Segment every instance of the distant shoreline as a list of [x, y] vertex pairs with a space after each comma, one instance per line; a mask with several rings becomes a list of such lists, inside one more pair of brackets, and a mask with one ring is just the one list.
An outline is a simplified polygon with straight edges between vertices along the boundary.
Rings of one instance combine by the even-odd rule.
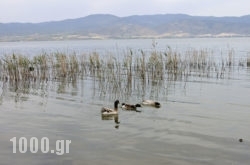
[[0, 41], [33, 41], [70, 40], [117, 39], [139, 39], [177, 38], [195, 38], [242, 37], [250, 37], [250, 15], [247, 15], [239, 17], [219, 17], [197, 16], [193, 16], [182, 14], [169, 14], [147, 15], [137, 15], [125, 17], [119, 17], [107, 14], [97, 14], [75, 19], [71, 19], [59, 21], [36, 23], [0, 23]]
[[83, 36], [75, 37], [62, 36], [57, 38], [51, 37], [45, 37], [37, 38], [39, 37], [34, 38], [27, 36], [20, 36], [5, 38], [0, 38], [0, 42], [12, 42], [31, 41], [62, 41], [81, 40], [103, 40], [116, 39], [120, 40], [127, 39], [176, 39], [180, 38], [178, 39], [184, 38], [182, 39], [189, 38], [246, 38], [250, 37], [250, 35], [227, 35], [219, 34], [217, 35], [210, 35], [188, 36], [171, 36], [171, 35], [166, 37], [152, 36], [139, 36], [123, 37], [104, 37], [100, 36], [92, 37], [87, 37]]

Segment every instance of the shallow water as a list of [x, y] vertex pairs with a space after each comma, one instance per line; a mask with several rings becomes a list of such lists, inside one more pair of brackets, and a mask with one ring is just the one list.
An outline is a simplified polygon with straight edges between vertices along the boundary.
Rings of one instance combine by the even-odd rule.
[[159, 39], [155, 40], [151, 39], [141, 39], [119, 40], [112, 39], [108, 40], [88, 40], [66, 41], [48, 41], [12, 42], [0, 42], [0, 55], [10, 54], [14, 53], [17, 54], [21, 54], [30, 56], [37, 55], [43, 53], [47, 53], [62, 52], [68, 54], [74, 53], [79, 54], [93, 52], [93, 51], [100, 52], [114, 52], [119, 54], [121, 50], [122, 51], [129, 49], [142, 51], [152, 50], [154, 43], [157, 50], [165, 50], [169, 47], [175, 50], [182, 51], [186, 51], [193, 48], [196, 49], [206, 49], [213, 50], [215, 54], [217, 54], [220, 56], [228, 52], [229, 49], [234, 49], [237, 56], [245, 56], [250, 53], [250, 48], [248, 44], [250, 42], [250, 38], [188, 38], [178, 39], [175, 38], [171, 39]]
[[[250, 163], [250, 134], [249, 130], [250, 124], [250, 104], [249, 100], [250, 92], [250, 68], [245, 67], [235, 68], [229, 75], [222, 79], [193, 76], [184, 81], [179, 80], [173, 81], [166, 81], [161, 85], [148, 85], [143, 92], [139, 86], [131, 91], [130, 95], [121, 95], [120, 92], [101, 91], [97, 81], [90, 77], [83, 79], [79, 79], [75, 82], [59, 81], [28, 82], [24, 84], [18, 84], [0, 81], [0, 136], [0, 156], [1, 164], [9, 165], [16, 164], [32, 164], [36, 165], [53, 164], [77, 165], [81, 164], [88, 165], [101, 164], [105, 165], [120, 164], [185, 164], [189, 165], [200, 164], [239, 164], [246, 165]], [[39, 141], [43, 137], [49, 137], [49, 149], [55, 149], [56, 140], [71, 140], [69, 152], [60, 156], [55, 153], [42, 153], [40, 146], [38, 153], [30, 153], [20, 153], [17, 145], [17, 153], [13, 155], [11, 137], [24, 138], [38, 137]], [[240, 56], [246, 56], [249, 48], [246, 42], [237, 43], [240, 41], [247, 41], [247, 39], [214, 39], [213, 43], [211, 39], [198, 39], [164, 40], [164, 43], [172, 44], [183, 48], [197, 47], [216, 49], [215, 45], [225, 46], [231, 43], [230, 47], [234, 48]], [[136, 103], [145, 98], [157, 100], [162, 104], [161, 108], [145, 107], [140, 108], [141, 113], [119, 110], [118, 119], [120, 124], [115, 123], [114, 119], [103, 120], [100, 113], [101, 107], [106, 106], [112, 107], [114, 100], [118, 99], [122, 102]], [[99, 50], [108, 50], [117, 43], [125, 48], [134, 45], [127, 40], [113, 40], [108, 43], [104, 41], [83, 41], [87, 45], [92, 45], [81, 50], [91, 50], [95, 48]], [[32, 56], [34, 46], [36, 50], [42, 50], [45, 43], [38, 46], [28, 43], [14, 43], [18, 47], [26, 47]], [[150, 49], [151, 40], [145, 40], [143, 45], [135, 45], [142, 49]], [[5, 52], [11, 52], [11, 47], [5, 42]], [[56, 44], [53, 46], [64, 49]], [[67, 41], [65, 45], [71, 44]], [[80, 45], [80, 41], [75, 41]], [[243, 138], [243, 142], [238, 141]], [[78, 50], [83, 49], [79, 46]]]

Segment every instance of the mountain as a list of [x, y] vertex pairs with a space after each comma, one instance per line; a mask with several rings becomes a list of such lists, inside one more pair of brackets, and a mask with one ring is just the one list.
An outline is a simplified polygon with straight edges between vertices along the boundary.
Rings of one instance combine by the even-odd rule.
[[196, 16], [181, 14], [144, 15], [139, 15], [124, 17], [119, 17], [107, 14], [97, 14], [95, 15], [91, 15], [81, 18], [39, 23], [0, 23], [0, 41], [36, 40], [56, 40], [79, 39], [91, 39], [114, 38], [155, 38], [178, 37], [223, 37], [246, 36], [250, 36], [250, 15], [239, 17], [218, 17]]

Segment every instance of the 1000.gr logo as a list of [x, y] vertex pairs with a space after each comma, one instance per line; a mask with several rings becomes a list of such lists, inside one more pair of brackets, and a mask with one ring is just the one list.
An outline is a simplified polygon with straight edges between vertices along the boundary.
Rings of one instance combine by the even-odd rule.
[[58, 155], [63, 155], [65, 151], [65, 153], [69, 153], [69, 145], [71, 144], [71, 140], [57, 140], [56, 143], [56, 153], [54, 149], [50, 150], [49, 147], [49, 139], [46, 137], [41, 138], [40, 142], [40, 146], [38, 138], [34, 137], [30, 138], [28, 142], [27, 138], [23, 137], [19, 138], [18, 142], [16, 137], [14, 137], [9, 140], [13, 143], [13, 153], [16, 153], [17, 146], [17, 142], [18, 144], [19, 152], [22, 153], [26, 153], [28, 149], [28, 144], [29, 142], [29, 149], [31, 153], [37, 153], [40, 147], [41, 152], [44, 153], [55, 153]]

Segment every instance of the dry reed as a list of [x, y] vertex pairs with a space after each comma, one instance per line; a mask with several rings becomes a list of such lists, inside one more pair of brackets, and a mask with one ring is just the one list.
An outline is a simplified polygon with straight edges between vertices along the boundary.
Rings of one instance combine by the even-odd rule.
[[[225, 73], [230, 73], [230, 68], [236, 65], [234, 55], [235, 53], [233, 49], [229, 49], [227, 57], [224, 57], [219, 60], [215, 56], [211, 50], [204, 49], [200, 50], [192, 49], [188, 50], [183, 54], [169, 47], [164, 51], [157, 51], [155, 43], [153, 45], [153, 49], [148, 52], [142, 50], [138, 51], [128, 50], [123, 54], [123, 58], [118, 60], [116, 55], [109, 52], [101, 56], [98, 52], [93, 52], [88, 54], [76, 55], [75, 53], [68, 55], [64, 53], [57, 52], [50, 54], [43, 53], [32, 58], [26, 56], [14, 54], [10, 55], [5, 55], [0, 61], [0, 72], [1, 79], [12, 81], [29, 81], [46, 80], [65, 79], [69, 81], [75, 81], [79, 78], [83, 79], [89, 77], [91, 77], [103, 84], [111, 84], [109, 85], [102, 85], [103, 87], [112, 91], [116, 91], [122, 88], [128, 93], [130, 93], [134, 82], [138, 80], [145, 85], [146, 82], [155, 85], [164, 81], [164, 79], [171, 80], [187, 80], [189, 76], [193, 76], [213, 78], [225, 78]], [[250, 66], [250, 61], [247, 59], [247, 66]], [[238, 63], [242, 65], [242, 61]]]

